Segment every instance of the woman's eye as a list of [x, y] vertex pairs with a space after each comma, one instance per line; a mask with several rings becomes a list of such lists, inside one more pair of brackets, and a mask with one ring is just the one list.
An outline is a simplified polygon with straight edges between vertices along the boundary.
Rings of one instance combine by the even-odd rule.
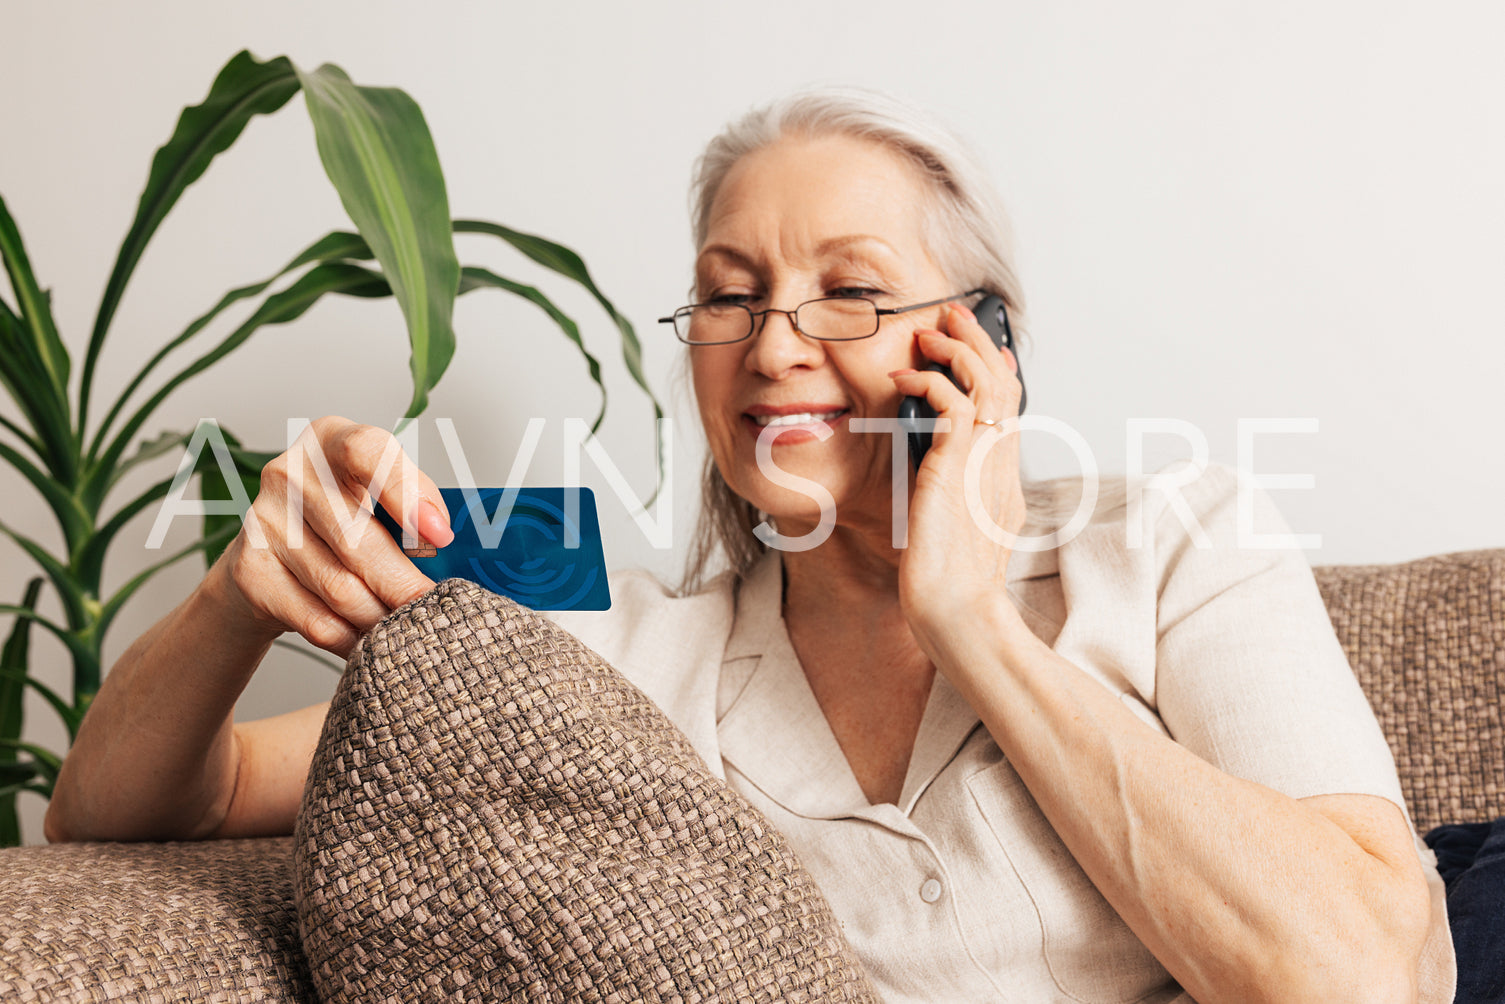
[[754, 298], [751, 294], [741, 293], [717, 293], [708, 297], [704, 302], [709, 304], [726, 305], [748, 305]]
[[833, 298], [873, 298], [883, 295], [881, 291], [869, 287], [853, 286], [833, 288], [828, 295]]

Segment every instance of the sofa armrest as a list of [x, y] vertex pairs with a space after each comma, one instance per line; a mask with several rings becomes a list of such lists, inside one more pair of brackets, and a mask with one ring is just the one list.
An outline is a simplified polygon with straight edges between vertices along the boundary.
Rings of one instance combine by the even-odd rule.
[[299, 1004], [316, 1000], [300, 944], [292, 894], [290, 837], [265, 839], [151, 844], [81, 843], [0, 850], [0, 1001], [261, 1001]]
[[1335, 630], [1395, 756], [1403, 792], [1419, 832], [1443, 823], [1492, 819], [1505, 814], [1505, 548], [1435, 556], [1395, 565], [1327, 566], [1313, 569]]

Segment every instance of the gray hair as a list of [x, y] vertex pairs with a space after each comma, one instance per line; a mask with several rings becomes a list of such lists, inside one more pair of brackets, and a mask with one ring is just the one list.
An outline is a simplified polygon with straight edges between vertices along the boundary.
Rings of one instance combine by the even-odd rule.
[[[712, 139], [695, 165], [690, 193], [692, 231], [696, 250], [705, 244], [713, 202], [732, 167], [742, 158], [789, 135], [819, 136], [842, 135], [871, 140], [898, 154], [917, 168], [932, 202], [923, 216], [925, 249], [956, 288], [982, 288], [1000, 296], [1006, 304], [1017, 346], [1026, 341], [1022, 289], [1014, 268], [1011, 229], [1000, 200], [981, 162], [965, 143], [930, 114], [884, 93], [853, 87], [826, 87], [802, 91], [749, 111]], [[708, 454], [702, 478], [702, 511], [687, 562], [683, 589], [687, 592], [704, 586], [719, 551], [732, 574], [743, 578], [767, 549], [752, 533], [761, 516], [751, 504], [733, 493]]]

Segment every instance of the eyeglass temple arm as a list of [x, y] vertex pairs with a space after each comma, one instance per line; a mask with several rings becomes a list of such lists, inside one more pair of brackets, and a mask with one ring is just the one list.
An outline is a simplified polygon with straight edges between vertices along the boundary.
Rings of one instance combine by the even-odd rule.
[[974, 289], [967, 292], [918, 304], [897, 308], [875, 308], [876, 313], [881, 316], [893, 315], [938, 305], [976, 295], [986, 294], [987, 290], [983, 289]]

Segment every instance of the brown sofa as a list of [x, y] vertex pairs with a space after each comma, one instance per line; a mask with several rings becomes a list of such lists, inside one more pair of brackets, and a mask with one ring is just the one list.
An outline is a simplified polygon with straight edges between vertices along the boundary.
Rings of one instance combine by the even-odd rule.
[[[293, 900], [290, 838], [184, 844], [79, 844], [0, 851], [0, 1001], [314, 1001], [313, 986], [300, 945]], [[1323, 566], [1315, 572], [1339, 637], [1389, 739], [1417, 828], [1422, 832], [1442, 822], [1492, 819], [1505, 813], [1505, 731], [1501, 703], [1505, 680], [1505, 549], [1450, 554], [1392, 566]]]

